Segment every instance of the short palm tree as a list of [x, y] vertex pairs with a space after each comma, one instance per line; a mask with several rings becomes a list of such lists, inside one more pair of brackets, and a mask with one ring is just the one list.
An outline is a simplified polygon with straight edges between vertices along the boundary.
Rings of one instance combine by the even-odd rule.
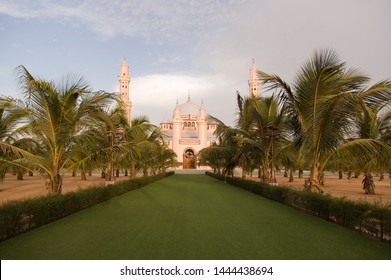
[[276, 183], [275, 172], [279, 157], [279, 155], [284, 147], [286, 147], [289, 143], [287, 139], [288, 132], [285, 111], [285, 107], [280, 105], [274, 95], [267, 97], [253, 99], [252, 105], [254, 109], [252, 131], [253, 139], [255, 146], [259, 148], [260, 162], [260, 166], [262, 170], [263, 181], [266, 182]]
[[0, 98], [0, 159], [2, 159], [0, 163], [0, 179], [3, 179], [8, 168], [9, 164], [4, 160], [9, 157], [11, 153], [9, 148], [11, 136], [14, 124], [14, 120], [11, 115], [10, 110], [13, 104], [12, 100], [5, 98]]
[[153, 169], [155, 168], [154, 161], [158, 158], [159, 152], [159, 145], [163, 145], [162, 135], [161, 132], [155, 125], [151, 124], [146, 116], [139, 116], [131, 120], [131, 124], [129, 128], [124, 132], [124, 140], [134, 146], [137, 150], [132, 150], [127, 153], [123, 153], [122, 157], [124, 162], [130, 167], [130, 177], [132, 178], [136, 176], [137, 170], [142, 169], [145, 176], [148, 174], [148, 169], [152, 167]]
[[226, 175], [233, 175], [233, 171], [235, 167], [240, 163], [235, 159], [238, 142], [238, 131], [226, 125], [220, 120], [209, 115], [209, 120], [217, 124], [217, 128], [215, 132], [216, 137], [217, 141], [208, 147], [202, 149], [198, 152], [197, 157], [201, 164], [207, 165], [213, 168], [214, 172], [219, 174]]
[[[356, 131], [356, 139], [351, 139], [352, 142], [363, 142], [367, 145], [372, 144], [378, 151], [378, 153], [372, 153], [371, 157], [353, 167], [356, 170], [364, 171], [363, 188], [366, 194], [375, 194], [375, 184], [371, 172], [374, 171], [382, 172], [391, 169], [391, 163], [390, 159], [391, 151], [391, 144], [384, 138], [385, 134], [383, 133], [390, 129], [391, 123], [391, 111], [383, 111], [383, 110], [387, 104], [386, 102], [378, 102], [375, 104], [367, 104], [366, 99], [361, 99], [361, 107], [357, 114], [355, 125]], [[352, 149], [357, 149], [356, 153], [360, 153], [356, 146], [353, 146]]]
[[[23, 174], [27, 169], [28, 163], [32, 156], [31, 151], [37, 144], [32, 142], [34, 141], [17, 139], [15, 132], [18, 128], [20, 118], [26, 116], [18, 108], [20, 101], [9, 98], [0, 98], [0, 180], [4, 179], [5, 174], [10, 168], [20, 174]], [[30, 149], [26, 149], [26, 147], [30, 147]]]

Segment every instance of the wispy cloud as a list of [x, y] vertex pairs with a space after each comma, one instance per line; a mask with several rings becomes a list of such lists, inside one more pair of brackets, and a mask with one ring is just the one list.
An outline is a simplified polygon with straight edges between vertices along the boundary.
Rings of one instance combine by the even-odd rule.
[[240, 5], [240, 1], [231, 2], [202, 0], [198, 1], [178, 1], [174, 0], [160, 1], [149, 0], [143, 1], [120, 1], [116, 0], [112, 1], [103, 0], [97, 1], [93, 0], [75, 1], [56, 1], [42, 0], [32, 1], [28, 0], [16, 1], [5, 0], [0, 5], [0, 13], [6, 14], [13, 17], [31, 19], [33, 18], [62, 20], [66, 22], [79, 21], [85, 24], [92, 30], [102, 35], [110, 37], [118, 35], [136, 35], [148, 37], [158, 34], [162, 36], [172, 37], [185, 35], [190, 33], [194, 35], [211, 26], [219, 24], [227, 19], [236, 15], [235, 8]]

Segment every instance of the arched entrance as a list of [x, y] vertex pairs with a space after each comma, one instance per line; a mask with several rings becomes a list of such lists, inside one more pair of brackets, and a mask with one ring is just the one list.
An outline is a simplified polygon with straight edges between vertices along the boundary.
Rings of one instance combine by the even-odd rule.
[[196, 169], [196, 158], [194, 150], [190, 148], [188, 148], [184, 151], [183, 156], [183, 169]]

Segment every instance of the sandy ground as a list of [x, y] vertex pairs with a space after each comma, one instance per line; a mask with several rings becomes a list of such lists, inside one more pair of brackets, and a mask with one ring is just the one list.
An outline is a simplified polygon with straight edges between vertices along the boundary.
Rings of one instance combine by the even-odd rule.
[[[4, 181], [0, 183], [0, 204], [11, 200], [15, 200], [29, 198], [47, 194], [48, 192], [46, 188], [45, 183], [43, 179], [36, 176], [31, 177], [27, 175], [24, 176], [24, 180], [17, 180], [16, 176], [8, 175], [8, 173]], [[75, 191], [82, 188], [86, 188], [93, 185], [100, 186], [105, 186], [105, 181], [100, 176], [100, 174], [92, 174], [92, 176], [87, 176], [87, 180], [81, 180], [80, 174], [73, 178], [70, 174], [65, 174], [63, 184], [63, 193]], [[122, 175], [115, 180], [124, 180], [129, 178]]]
[[[380, 182], [379, 177], [374, 177], [374, 181], [376, 188], [375, 190], [376, 194], [374, 195], [367, 195], [362, 188], [362, 183], [363, 177], [359, 175], [359, 178], [351, 178], [349, 181], [345, 175], [343, 179], [339, 179], [337, 175], [325, 175], [325, 183], [324, 192], [333, 196], [338, 197], [345, 197], [352, 200], [373, 202], [385, 204], [391, 204], [391, 182], [389, 178], [388, 174], [385, 174], [385, 179]], [[303, 190], [304, 186], [304, 178], [299, 179], [296, 175], [294, 178], [294, 182], [290, 183], [288, 178], [286, 178], [280, 175], [281, 176], [277, 176], [277, 180], [278, 184], [291, 187], [299, 190]]]
[[[349, 179], [345, 178], [340, 180], [336, 175], [330, 175], [326, 176], [326, 184], [324, 188], [325, 193], [339, 197], [346, 197], [353, 200], [358, 200], [383, 203], [384, 204], [391, 204], [391, 182], [387, 173], [385, 179], [380, 182], [378, 177], [374, 177], [376, 188], [376, 195], [365, 195], [361, 185], [362, 177]], [[22, 181], [17, 180], [15, 176], [7, 175], [4, 181], [0, 183], [0, 204], [8, 201], [33, 197], [48, 194], [43, 179], [35, 176], [29, 177], [27, 174]], [[64, 178], [63, 193], [75, 191], [81, 188], [85, 188], [92, 185], [104, 185], [104, 179], [100, 178], [100, 174], [95, 174], [88, 176], [86, 181], [82, 181], [79, 176], [73, 177], [69, 174], [65, 174]], [[300, 179], [295, 175], [293, 183], [289, 183], [287, 179], [280, 175], [276, 177], [279, 185], [291, 186], [296, 189], [303, 189], [304, 179]], [[121, 175], [116, 180], [123, 180], [129, 178]], [[252, 179], [256, 180], [255, 175]]]

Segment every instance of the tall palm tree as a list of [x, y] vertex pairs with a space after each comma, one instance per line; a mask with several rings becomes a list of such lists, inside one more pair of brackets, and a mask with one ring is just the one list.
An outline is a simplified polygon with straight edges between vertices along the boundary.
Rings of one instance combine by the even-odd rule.
[[23, 126], [18, 129], [18, 132], [28, 138], [32, 138], [39, 143], [40, 149], [29, 160], [46, 178], [46, 183], [51, 194], [57, 194], [62, 192], [62, 188], [63, 170], [69, 167], [71, 162], [72, 152], [71, 150], [74, 143], [75, 136], [81, 132], [96, 118], [96, 114], [102, 110], [101, 108], [109, 105], [114, 99], [113, 95], [102, 91], [93, 93], [83, 78], [75, 76], [66, 78], [62, 83], [57, 84], [53, 82], [33, 77], [24, 66], [18, 66], [18, 76], [21, 88], [27, 100], [19, 105], [19, 110], [26, 114], [22, 121]]
[[[329, 49], [320, 52], [316, 51], [313, 57], [302, 66], [292, 86], [285, 82], [278, 76], [259, 72], [261, 80], [273, 90], [277, 90], [281, 100], [286, 106], [294, 133], [294, 142], [303, 147], [304, 156], [308, 161], [311, 169], [310, 182], [310, 189], [319, 192], [323, 191], [319, 181], [322, 173], [330, 160], [346, 142], [346, 138], [352, 133], [352, 124], [355, 120], [358, 101], [366, 96], [371, 103], [376, 103], [389, 96], [391, 87], [386, 83], [366, 89], [365, 85], [370, 79], [353, 69], [347, 69], [345, 63], [341, 62], [337, 54]], [[364, 151], [370, 150], [376, 152], [370, 141], [362, 142], [354, 143]], [[370, 95], [364, 94], [371, 91]]]

